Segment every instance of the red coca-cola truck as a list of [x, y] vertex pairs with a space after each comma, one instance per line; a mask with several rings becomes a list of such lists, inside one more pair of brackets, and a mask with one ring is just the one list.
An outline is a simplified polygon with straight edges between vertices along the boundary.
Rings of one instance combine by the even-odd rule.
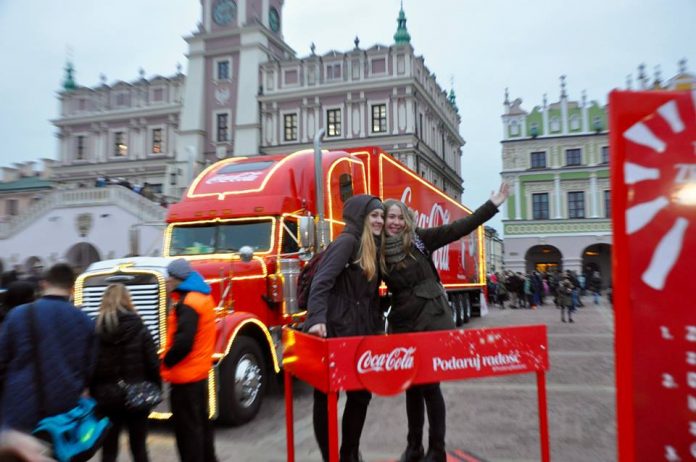
[[[109, 283], [120, 282], [128, 286], [138, 309], [159, 346], [166, 337], [166, 313], [168, 301], [165, 286], [167, 264], [173, 258], [185, 257], [211, 286], [217, 305], [217, 337], [213, 367], [209, 374], [211, 416], [225, 423], [239, 424], [252, 419], [258, 411], [267, 385], [280, 368], [282, 326], [302, 321], [304, 313], [297, 304], [297, 278], [304, 263], [341, 231], [343, 202], [353, 195], [365, 193], [402, 200], [413, 209], [418, 227], [430, 227], [445, 224], [470, 214], [469, 210], [378, 147], [336, 151], [300, 151], [284, 156], [231, 157], [209, 166], [194, 180], [180, 201], [170, 207], [164, 236], [163, 257], [139, 257], [104, 261], [93, 264], [78, 278], [75, 293], [76, 303], [95, 316], [103, 292]], [[479, 304], [485, 285], [485, 261], [483, 253], [483, 229], [434, 252], [433, 259], [450, 298], [456, 324], [466, 323]], [[167, 412], [155, 412], [152, 417], [167, 417]]]

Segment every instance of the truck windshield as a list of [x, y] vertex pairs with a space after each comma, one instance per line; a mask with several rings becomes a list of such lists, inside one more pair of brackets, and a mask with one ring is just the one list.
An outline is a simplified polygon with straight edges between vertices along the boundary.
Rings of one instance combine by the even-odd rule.
[[173, 226], [169, 251], [169, 256], [192, 255], [201, 255], [219, 253], [231, 253], [239, 251], [241, 247], [246, 245], [252, 247], [256, 251], [270, 251], [272, 239], [271, 240], [272, 221], [267, 219], [262, 221], [254, 221], [219, 223], [202, 225], [191, 225]]

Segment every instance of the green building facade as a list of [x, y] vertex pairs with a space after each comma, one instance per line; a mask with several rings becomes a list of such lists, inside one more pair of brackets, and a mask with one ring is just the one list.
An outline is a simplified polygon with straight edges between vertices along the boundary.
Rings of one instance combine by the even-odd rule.
[[561, 95], [558, 101], [549, 103], [545, 94], [542, 103], [528, 111], [522, 108], [522, 99], [510, 100], [507, 90], [504, 103], [502, 153], [503, 168], [502, 176], [511, 186], [511, 195], [504, 208], [505, 269], [522, 272], [535, 271], [572, 270], [578, 272], [599, 271], [607, 285], [610, 281], [610, 258], [612, 238], [610, 215], [608, 114], [607, 107], [595, 101], [588, 101], [583, 91], [580, 101], [570, 101], [566, 92], [565, 76], [561, 76]]

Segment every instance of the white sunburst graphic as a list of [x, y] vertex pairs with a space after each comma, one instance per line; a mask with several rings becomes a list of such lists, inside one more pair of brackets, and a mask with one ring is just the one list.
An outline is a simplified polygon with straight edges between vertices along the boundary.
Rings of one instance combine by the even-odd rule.
[[[661, 195], [628, 208], [626, 212], [626, 230], [628, 234], [636, 233], [652, 222], [657, 214], [674, 203], [690, 205], [696, 205], [696, 184], [693, 179], [696, 175], [696, 164], [673, 163], [672, 167], [678, 171], [674, 182], [684, 184], [674, 196]], [[679, 216], [673, 222], [670, 229], [663, 235], [653, 251], [649, 264], [642, 274], [641, 279], [648, 286], [657, 290], [662, 290], [670, 273], [679, 259], [684, 243], [684, 238], [691, 221], [687, 217]], [[624, 138], [631, 142], [648, 148], [658, 155], [664, 155], [668, 150], [668, 144], [650, 128], [646, 120], [635, 123], [623, 133]], [[626, 160], [624, 167], [625, 182], [630, 185], [652, 180], [664, 179], [665, 171]], [[666, 123], [673, 134], [682, 133], [686, 129], [676, 101], [672, 100], [662, 105], [649, 119], [660, 119]]]

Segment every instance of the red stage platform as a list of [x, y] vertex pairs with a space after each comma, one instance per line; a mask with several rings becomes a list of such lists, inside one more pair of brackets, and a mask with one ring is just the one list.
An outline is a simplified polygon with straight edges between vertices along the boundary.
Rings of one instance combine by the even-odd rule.
[[527, 373], [537, 373], [541, 458], [543, 462], [550, 461], [546, 404], [545, 371], [549, 368], [546, 325], [457, 330], [419, 333], [324, 339], [286, 328], [283, 332], [287, 441], [288, 462], [294, 462], [294, 444], [292, 375], [327, 393], [329, 402], [329, 442], [330, 462], [338, 462], [337, 391], [366, 389], [374, 393], [387, 396], [401, 393], [414, 384]]

